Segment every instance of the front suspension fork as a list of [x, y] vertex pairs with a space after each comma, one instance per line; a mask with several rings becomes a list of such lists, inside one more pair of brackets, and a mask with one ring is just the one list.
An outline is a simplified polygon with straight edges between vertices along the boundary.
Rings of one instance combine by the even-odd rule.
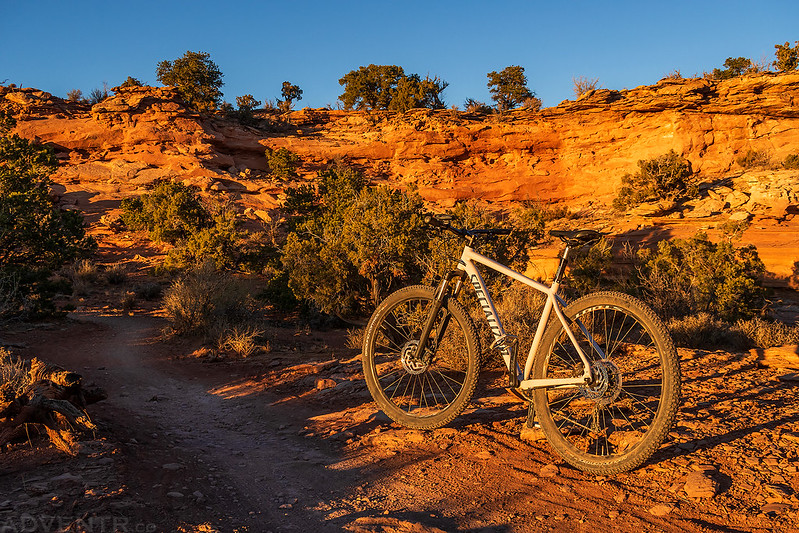
[[[425, 364], [429, 364], [437, 346], [443, 335], [450, 319], [450, 315], [446, 314], [438, 328], [433, 348], [429, 353], [425, 353], [428, 345], [430, 334], [433, 330], [440, 311], [448, 298], [457, 296], [463, 283], [465, 275], [465, 271], [454, 271], [448, 273], [441, 281], [436, 291], [428, 316], [421, 332], [421, 336], [417, 348], [417, 355]], [[457, 279], [457, 283], [454, 289], [449, 288], [453, 279]]]

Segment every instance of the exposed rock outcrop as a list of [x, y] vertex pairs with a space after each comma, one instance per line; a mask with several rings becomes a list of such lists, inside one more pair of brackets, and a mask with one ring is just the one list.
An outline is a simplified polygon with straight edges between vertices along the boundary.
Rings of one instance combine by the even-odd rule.
[[173, 88], [134, 87], [113, 89], [114, 95], [94, 106], [69, 102], [38, 90], [0, 87], [0, 107], [16, 114], [18, 135], [53, 144], [63, 164], [55, 178], [70, 190], [78, 187], [101, 194], [97, 198], [119, 198], [141, 190], [156, 179], [170, 178], [199, 186], [203, 191], [228, 193], [245, 208], [264, 211], [278, 206], [284, 188], [298, 183], [270, 177], [263, 149], [285, 147], [301, 156], [300, 182], [336, 159], [361, 167], [371, 179], [401, 187], [413, 184], [427, 201], [446, 207], [461, 199], [477, 197], [502, 205], [523, 200], [566, 202], [572, 207], [607, 209], [625, 174], [636, 171], [638, 160], [652, 158], [673, 150], [687, 158], [703, 183], [702, 197], [682, 206], [661, 203], [642, 206], [633, 215], [651, 220], [668, 217], [658, 235], [679, 236], [705, 226], [705, 221], [774, 221], [769, 228], [754, 225], [743, 238], [759, 245], [764, 238], [770, 250], [760, 250], [773, 278], [787, 279], [795, 274], [793, 264], [799, 254], [799, 241], [791, 239], [794, 213], [799, 212], [799, 170], [743, 170], [735, 160], [753, 150], [777, 162], [799, 150], [799, 74], [762, 74], [721, 81], [701, 79], [665, 79], [654, 85], [621, 91], [601, 89], [539, 112], [519, 110], [500, 115], [481, 116], [450, 110], [414, 110], [404, 113], [302, 109], [278, 120], [264, 115], [260, 130], [219, 115], [199, 115], [188, 108]]
[[768, 74], [723, 81], [665, 79], [657, 84], [624, 91], [594, 90], [579, 99], [537, 112], [515, 111], [502, 116], [481, 117], [453, 111], [415, 110], [405, 114], [349, 112], [307, 109], [291, 114], [291, 126], [268, 134], [218, 117], [201, 116], [188, 110], [174, 89], [145, 87], [117, 88], [113, 96], [89, 109], [32, 89], [0, 88], [0, 105], [14, 108], [21, 117], [16, 131], [23, 136], [55, 144], [69, 157], [62, 172], [65, 177], [148, 181], [167, 176], [221, 178], [231, 171], [235, 179], [241, 169], [267, 170], [262, 148], [283, 146], [301, 155], [309, 172], [340, 157], [363, 167], [373, 178], [417, 184], [425, 199], [446, 204], [458, 199], [476, 196], [500, 202], [530, 199], [588, 201], [608, 201], [618, 188], [623, 174], [634, 171], [638, 160], [658, 156], [672, 149], [684, 155], [705, 178], [716, 178], [735, 168], [735, 159], [750, 150], [765, 152], [776, 161], [799, 150], [799, 74]]

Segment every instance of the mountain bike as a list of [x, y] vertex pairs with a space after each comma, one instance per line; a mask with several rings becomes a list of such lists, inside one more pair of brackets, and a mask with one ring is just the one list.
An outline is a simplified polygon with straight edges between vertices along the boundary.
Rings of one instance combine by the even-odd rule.
[[[494, 339], [488, 348], [498, 350], [507, 369], [508, 386], [529, 402], [528, 426], [536, 419], [552, 448], [567, 462], [580, 470], [597, 474], [611, 474], [635, 469], [647, 460], [663, 442], [674, 423], [679, 402], [681, 383], [679, 363], [673, 342], [663, 322], [644, 302], [624, 293], [607, 291], [595, 292], [567, 304], [559, 294], [570, 254], [574, 249], [596, 243], [603, 235], [593, 230], [550, 231], [550, 235], [566, 243], [551, 285], [536, 281], [474, 250], [474, 241], [511, 234], [509, 229], [463, 229], [452, 226], [452, 216], [426, 216], [427, 223], [467, 240], [456, 269], [444, 276], [436, 288], [419, 285], [403, 288], [390, 295], [376, 308], [364, 332], [362, 359], [366, 383], [376, 403], [389, 418], [411, 429], [434, 429], [445, 425], [463, 412], [474, 393], [481, 364], [481, 345], [474, 322], [458, 297], [464, 287], [471, 284]], [[518, 337], [505, 332], [477, 263], [544, 293], [546, 301], [523, 367], [517, 357]]]

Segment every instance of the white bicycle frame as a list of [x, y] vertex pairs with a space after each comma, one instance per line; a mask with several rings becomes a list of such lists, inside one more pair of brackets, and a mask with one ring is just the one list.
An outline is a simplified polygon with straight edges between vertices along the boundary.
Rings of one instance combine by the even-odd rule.
[[[497, 343], [506, 336], [500, 319], [481, 275], [475, 264], [479, 263], [515, 280], [519, 281], [545, 294], [547, 298], [519, 383], [520, 389], [531, 389], [551, 387], [576, 387], [593, 382], [591, 363], [581, 348], [562, 310], [566, 303], [558, 294], [560, 284], [557, 280], [550, 286], [540, 283], [493, 260], [480, 254], [467, 245], [463, 251], [458, 268], [465, 271], [476, 292], [480, 304]], [[533, 362], [547, 324], [553, 311], [558, 318], [583, 363], [583, 373], [581, 377], [550, 379], [530, 379]], [[500, 349], [508, 370], [519, 375], [519, 368], [511, 368], [511, 354], [509, 348], [505, 347]], [[578, 319], [577, 324], [596, 351], [604, 358], [603, 352], [593, 339], [583, 324]]]

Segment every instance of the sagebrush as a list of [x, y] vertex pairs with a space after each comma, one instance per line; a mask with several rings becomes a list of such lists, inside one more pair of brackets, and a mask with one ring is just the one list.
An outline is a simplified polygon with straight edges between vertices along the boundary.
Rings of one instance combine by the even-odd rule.
[[694, 197], [698, 194], [698, 188], [692, 177], [692, 168], [690, 162], [672, 150], [664, 155], [651, 159], [638, 161], [638, 171], [633, 174], [627, 174], [622, 177], [622, 185], [613, 203], [614, 207], [621, 210], [625, 210], [645, 202], [664, 200], [677, 200]]

